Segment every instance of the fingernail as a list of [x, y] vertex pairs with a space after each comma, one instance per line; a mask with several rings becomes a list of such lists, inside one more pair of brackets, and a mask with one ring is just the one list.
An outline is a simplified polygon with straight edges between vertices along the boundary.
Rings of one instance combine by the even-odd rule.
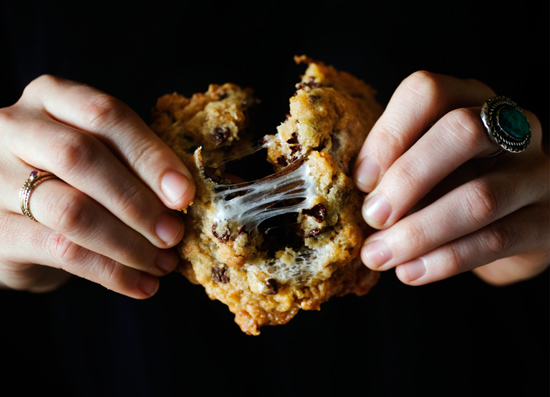
[[157, 278], [146, 273], [142, 273], [144, 274], [141, 274], [140, 279], [138, 283], [138, 289], [148, 296], [151, 296], [155, 294], [159, 287], [159, 281]]
[[399, 266], [404, 277], [408, 282], [416, 280], [423, 276], [426, 272], [426, 268], [424, 263], [422, 259], [418, 258], [406, 263]]
[[385, 243], [381, 240], [377, 240], [367, 245], [363, 248], [367, 256], [370, 260], [373, 265], [378, 269], [392, 258], [392, 254], [391, 251]]
[[159, 238], [167, 244], [171, 245], [180, 233], [183, 226], [183, 222], [179, 219], [169, 213], [164, 212], [160, 216], [155, 226], [155, 232]]
[[355, 178], [356, 184], [361, 191], [369, 192], [373, 190], [378, 180], [380, 173], [380, 167], [376, 161], [372, 158], [370, 156], [366, 156], [359, 164], [355, 172]]
[[155, 261], [156, 266], [164, 273], [168, 273], [175, 268], [178, 262], [178, 257], [173, 251], [169, 250], [165, 250], [161, 249], [157, 254]]
[[161, 187], [162, 191], [169, 201], [174, 204], [181, 199], [181, 198], [187, 190], [190, 184], [190, 180], [182, 174], [178, 172], [172, 171], [168, 171], [163, 177], [161, 181]]
[[376, 194], [368, 199], [363, 207], [363, 216], [366, 222], [374, 226], [381, 226], [385, 224], [391, 213], [391, 206], [383, 196], [378, 194]]

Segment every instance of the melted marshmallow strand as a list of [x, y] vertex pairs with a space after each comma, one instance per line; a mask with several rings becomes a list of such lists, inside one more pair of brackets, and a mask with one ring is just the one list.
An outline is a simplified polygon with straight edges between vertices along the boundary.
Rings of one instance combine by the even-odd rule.
[[[298, 213], [313, 206], [317, 193], [317, 183], [311, 172], [308, 164], [303, 159], [299, 159], [278, 172], [267, 177], [247, 183], [227, 185], [219, 185], [214, 197], [214, 202], [217, 209], [214, 215], [214, 223], [235, 222], [239, 225], [244, 225], [250, 233], [259, 233], [258, 227], [261, 223], [273, 217], [291, 213]], [[260, 274], [267, 274], [278, 282], [299, 285], [307, 282], [308, 278], [320, 271], [323, 266], [323, 252], [315, 253], [304, 245], [297, 251], [283, 245], [277, 257], [267, 259], [260, 256], [251, 257], [244, 266], [249, 275], [249, 282], [261, 286], [264, 282]]]
[[[268, 219], [281, 215], [300, 211], [311, 207], [316, 190], [316, 183], [310, 172], [308, 164], [299, 160], [282, 170], [270, 176], [251, 182], [227, 185], [219, 185], [214, 197], [214, 202], [217, 209], [214, 215], [214, 223], [220, 223], [227, 221], [235, 221], [240, 225], [244, 225], [248, 231], [255, 231], [261, 223]], [[294, 199], [302, 199], [298, 203], [286, 205], [284, 202]], [[284, 204], [278, 207], [277, 204]]]
[[302, 285], [307, 283], [308, 279], [315, 275], [319, 276], [323, 268], [324, 259], [326, 248], [322, 248], [316, 252], [305, 248], [297, 252], [287, 248], [284, 253], [280, 258], [272, 258], [266, 261], [244, 265], [248, 272], [259, 275], [263, 273], [276, 280], [281, 283], [289, 283], [295, 285]]

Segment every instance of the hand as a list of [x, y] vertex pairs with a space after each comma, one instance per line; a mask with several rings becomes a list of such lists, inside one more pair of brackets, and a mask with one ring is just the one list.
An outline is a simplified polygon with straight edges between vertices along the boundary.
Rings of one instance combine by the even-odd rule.
[[385, 111], [368, 136], [358, 157], [354, 174], [357, 186], [368, 195], [363, 206], [363, 216], [369, 225], [380, 230], [367, 238], [362, 249], [362, 261], [373, 270], [386, 270], [395, 268], [397, 277], [408, 285], [423, 285], [473, 269], [478, 276], [493, 285], [504, 285], [530, 278], [543, 271], [550, 263], [549, 246], [549, 159], [541, 149], [542, 131], [538, 120], [531, 112], [525, 112], [530, 123], [532, 135], [530, 146], [520, 154], [509, 153], [492, 158], [486, 158], [500, 148], [490, 140], [480, 117], [481, 105], [495, 94], [490, 88], [475, 80], [461, 80], [451, 77], [418, 71], [403, 81], [394, 94]]
[[[190, 174], [178, 157], [166, 146], [130, 108], [118, 100], [92, 87], [50, 76], [41, 76], [26, 87], [21, 98], [15, 105], [0, 110], [0, 187], [0, 285], [15, 289], [42, 292], [54, 289], [67, 280], [70, 274], [80, 276], [120, 293], [135, 298], [146, 298], [154, 294], [158, 287], [158, 277], [172, 271], [178, 264], [178, 255], [170, 249], [183, 237], [183, 223], [173, 210], [185, 208], [193, 198], [195, 187]], [[33, 222], [21, 213], [18, 194], [32, 170], [48, 171], [60, 178], [46, 181], [34, 190], [30, 199], [30, 210], [38, 222]]]

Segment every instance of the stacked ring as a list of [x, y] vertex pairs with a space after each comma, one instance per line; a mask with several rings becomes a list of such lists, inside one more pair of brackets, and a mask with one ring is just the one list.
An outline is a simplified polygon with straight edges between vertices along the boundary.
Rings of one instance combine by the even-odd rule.
[[29, 205], [30, 197], [34, 189], [43, 182], [50, 179], [58, 179], [55, 175], [49, 172], [32, 171], [30, 175], [20, 191], [19, 195], [20, 207], [23, 214], [33, 221], [38, 222], [31, 213]]

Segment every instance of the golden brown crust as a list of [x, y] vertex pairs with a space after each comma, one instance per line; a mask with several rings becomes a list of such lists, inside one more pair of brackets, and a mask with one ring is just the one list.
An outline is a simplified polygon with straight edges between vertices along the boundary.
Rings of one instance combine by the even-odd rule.
[[[160, 98], [153, 112], [152, 129], [164, 139], [185, 162], [193, 176], [197, 187], [195, 200], [185, 218], [186, 234], [179, 248], [184, 263], [179, 269], [191, 282], [203, 285], [209, 297], [224, 302], [235, 315], [235, 320], [244, 332], [257, 336], [262, 325], [286, 324], [300, 309], [316, 310], [331, 297], [354, 293], [358, 295], [366, 294], [377, 281], [378, 274], [363, 266], [358, 256], [361, 243], [370, 231], [358, 215], [363, 199], [350, 177], [350, 168], [367, 134], [380, 114], [381, 109], [374, 99], [374, 89], [349, 74], [302, 56], [295, 60], [309, 65], [290, 102], [290, 114], [275, 134], [263, 138], [268, 161], [272, 164], [275, 174], [247, 184], [235, 185], [225, 174], [224, 162], [228, 155], [242, 150], [246, 143], [242, 136], [247, 124], [248, 109], [257, 103], [250, 91], [231, 84], [211, 85], [206, 94], [195, 94], [190, 100], [174, 93]], [[268, 233], [263, 230], [264, 219], [280, 215], [284, 226]]]
[[252, 89], [243, 89], [233, 84], [227, 83], [223, 85], [210, 84], [207, 93], [196, 93], [190, 99], [176, 93], [164, 95], [157, 100], [157, 104], [152, 110], [152, 117], [153, 121], [151, 127], [163, 140], [175, 149], [178, 153], [187, 158], [198, 147], [202, 147], [208, 151], [229, 147], [235, 144], [247, 125], [247, 111], [259, 101], [253, 97]]

